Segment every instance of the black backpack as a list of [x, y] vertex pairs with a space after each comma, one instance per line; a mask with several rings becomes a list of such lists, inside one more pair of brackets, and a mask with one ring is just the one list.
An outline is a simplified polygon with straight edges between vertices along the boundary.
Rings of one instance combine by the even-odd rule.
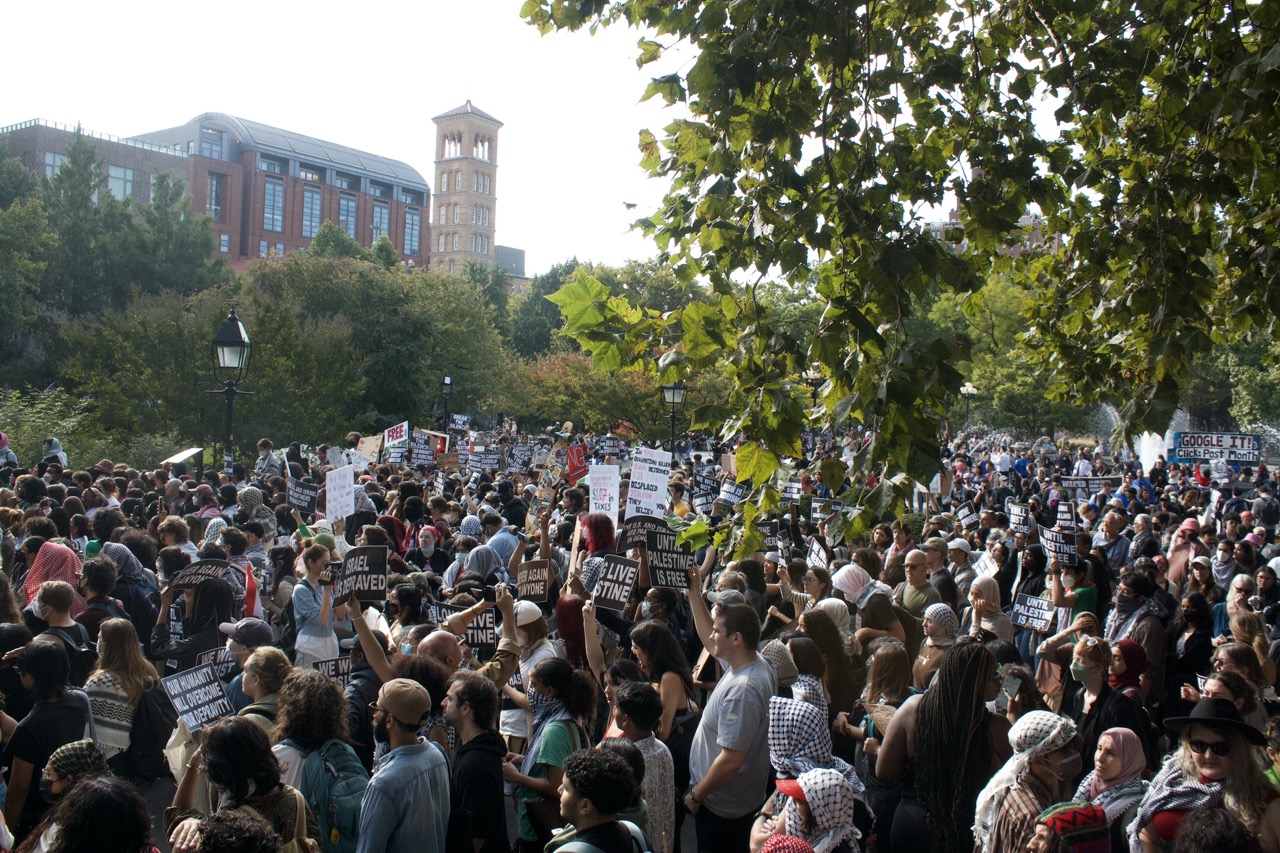
[[1260, 510], [1261, 520], [1266, 527], [1273, 527], [1280, 523], [1280, 500], [1273, 496], [1267, 496], [1263, 500]]
[[45, 633], [58, 637], [64, 643], [70, 662], [68, 681], [73, 687], [82, 688], [97, 665], [98, 655], [96, 644], [90, 641], [87, 630], [77, 622], [73, 628], [78, 629], [78, 634], [74, 635], [66, 628], [50, 626]]
[[144, 691], [141, 696], [132, 721], [129, 748], [108, 760], [108, 765], [114, 773], [137, 783], [147, 783], [166, 775], [168, 771], [164, 750], [167, 743], [177, 725], [178, 717], [176, 710], [161, 684], [157, 682], [151, 689]]

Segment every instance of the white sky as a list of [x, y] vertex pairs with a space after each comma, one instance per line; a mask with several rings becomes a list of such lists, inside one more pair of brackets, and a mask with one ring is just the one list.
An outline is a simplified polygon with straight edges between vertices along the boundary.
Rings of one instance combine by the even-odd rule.
[[655, 67], [635, 68], [637, 32], [623, 28], [542, 35], [519, 18], [520, 0], [365, 0], [359, 3], [231, 0], [205, 5], [135, 0], [112, 11], [98, 3], [72, 0], [59, 4], [53, 19], [40, 4], [19, 3], [6, 10], [7, 44], [0, 56], [0, 78], [8, 82], [0, 102], [0, 127], [38, 117], [124, 138], [180, 124], [205, 111], [223, 112], [402, 160], [433, 181], [435, 128], [430, 119], [468, 100], [505, 123], [499, 135], [496, 243], [526, 249], [526, 273], [533, 275], [571, 257], [612, 264], [651, 257], [657, 249], [629, 226], [659, 206], [666, 181], [648, 178], [638, 166], [637, 134], [642, 127], [658, 131], [678, 115], [656, 99], [638, 103]]

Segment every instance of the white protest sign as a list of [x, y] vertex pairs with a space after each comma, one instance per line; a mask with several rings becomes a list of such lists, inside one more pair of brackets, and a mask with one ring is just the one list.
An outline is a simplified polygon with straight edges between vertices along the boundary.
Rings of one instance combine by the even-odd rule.
[[620, 474], [618, 465], [590, 465], [588, 479], [590, 495], [590, 512], [607, 514], [612, 518], [616, 518], [619, 503], [620, 485]]
[[391, 427], [384, 431], [383, 438], [384, 461], [394, 464], [404, 462], [407, 455], [410, 442], [410, 423], [406, 421]]
[[671, 454], [666, 451], [638, 447], [634, 455], [626, 507], [625, 520], [637, 516], [661, 517], [665, 515], [667, 503], [667, 486], [670, 469]]
[[326, 476], [326, 504], [325, 517], [331, 520], [348, 517], [355, 513], [355, 465], [347, 465], [329, 472]]

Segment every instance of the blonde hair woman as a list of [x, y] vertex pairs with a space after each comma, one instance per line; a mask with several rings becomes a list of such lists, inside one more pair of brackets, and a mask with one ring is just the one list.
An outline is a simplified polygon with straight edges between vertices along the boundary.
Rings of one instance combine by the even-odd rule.
[[91, 711], [96, 729], [96, 741], [101, 747], [106, 758], [110, 759], [128, 749], [133, 718], [144, 692], [155, 689], [160, 680], [153, 665], [142, 655], [136, 630], [127, 618], [110, 618], [100, 623], [98, 638], [99, 663], [87, 680], [84, 689], [89, 698]]

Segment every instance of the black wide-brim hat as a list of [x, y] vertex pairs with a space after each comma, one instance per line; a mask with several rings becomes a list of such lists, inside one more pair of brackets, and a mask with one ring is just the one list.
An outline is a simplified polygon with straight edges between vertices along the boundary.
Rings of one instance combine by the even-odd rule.
[[1243, 720], [1233, 702], [1222, 698], [1205, 697], [1200, 699], [1194, 707], [1190, 716], [1169, 718], [1165, 722], [1166, 729], [1172, 733], [1182, 734], [1191, 725], [1202, 725], [1214, 728], [1228, 728], [1236, 730], [1255, 746], [1266, 746], [1267, 742], [1265, 736], [1257, 729]]

